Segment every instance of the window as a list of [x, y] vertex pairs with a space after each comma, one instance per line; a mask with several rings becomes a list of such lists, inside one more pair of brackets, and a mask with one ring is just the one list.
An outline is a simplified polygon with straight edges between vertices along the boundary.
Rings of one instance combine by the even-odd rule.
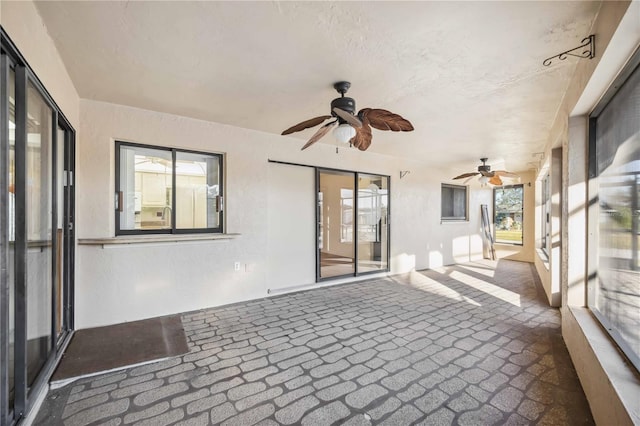
[[223, 205], [222, 192], [222, 155], [140, 145], [121, 142], [116, 142], [116, 234], [179, 233], [210, 232], [222, 232]]
[[590, 117], [589, 175], [591, 182], [589, 199], [597, 202], [590, 214], [589, 234], [596, 237], [589, 241], [589, 251], [597, 254], [588, 268], [597, 272], [588, 287], [588, 306], [633, 364], [640, 370], [640, 323], [638, 313], [640, 309], [640, 111], [640, 55], [638, 52], [613, 86], [615, 91], [607, 93]]
[[453, 221], [468, 220], [467, 211], [467, 186], [462, 186], [447, 184], [442, 184], [441, 201], [441, 219], [444, 221]]
[[549, 257], [549, 248], [551, 243], [550, 232], [551, 198], [550, 176], [547, 174], [542, 181], [541, 216], [540, 224], [541, 222], [540, 246], [541, 250]]
[[523, 185], [516, 185], [512, 186], [494, 187], [494, 219], [495, 241], [497, 243], [517, 244], [521, 245], [523, 242]]

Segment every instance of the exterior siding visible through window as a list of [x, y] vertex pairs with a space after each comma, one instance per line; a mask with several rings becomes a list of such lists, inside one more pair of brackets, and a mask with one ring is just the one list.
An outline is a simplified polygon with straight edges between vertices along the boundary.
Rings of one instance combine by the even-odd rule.
[[116, 142], [116, 234], [195, 233], [222, 233], [223, 215], [222, 154], [189, 151], [120, 142]]
[[467, 209], [468, 202], [467, 199], [467, 186], [462, 186], [447, 184], [442, 184], [441, 201], [441, 221], [463, 221], [468, 220]]

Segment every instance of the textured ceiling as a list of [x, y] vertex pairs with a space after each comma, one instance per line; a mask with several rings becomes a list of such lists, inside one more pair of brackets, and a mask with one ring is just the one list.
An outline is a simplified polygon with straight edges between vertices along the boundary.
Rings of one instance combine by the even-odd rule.
[[[544, 68], [543, 59], [579, 45], [589, 32], [600, 2], [133, 2], [43, 2], [36, 5], [62, 56], [81, 97], [177, 114], [276, 134], [302, 120], [328, 113], [329, 103], [337, 94], [331, 86], [336, 80], [352, 81], [350, 93], [359, 107], [385, 108], [402, 115], [414, 124], [415, 132], [400, 134], [375, 130], [371, 151], [416, 159], [442, 167], [471, 171], [484, 155], [509, 170], [520, 171], [531, 168], [532, 153], [542, 151], [550, 128], [578, 59], [574, 57]], [[294, 137], [308, 138], [313, 131], [306, 131]]]

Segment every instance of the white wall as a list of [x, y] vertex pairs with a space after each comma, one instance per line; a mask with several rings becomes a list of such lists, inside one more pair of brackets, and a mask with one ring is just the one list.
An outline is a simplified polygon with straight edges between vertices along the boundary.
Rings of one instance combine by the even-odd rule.
[[79, 129], [79, 97], [58, 51], [32, 1], [27, 0], [23, 1], [0, 1], [0, 23], [52, 97], [75, 129]]
[[[297, 139], [112, 104], [81, 100], [81, 128], [83, 140], [79, 147], [77, 162], [77, 238], [112, 238], [115, 232], [113, 197], [115, 189], [114, 140], [226, 153], [226, 232], [242, 234], [237, 238], [223, 241], [167, 243], [153, 245], [79, 246], [77, 255], [76, 300], [76, 327], [83, 328], [187, 311], [267, 296], [267, 289], [285, 286], [284, 282], [273, 282], [276, 277], [298, 285], [308, 284], [315, 273], [315, 269], [283, 272], [288, 266], [276, 262], [289, 262], [276, 254], [292, 250], [290, 237], [274, 238], [269, 227], [274, 225], [274, 217], [264, 210], [276, 200], [286, 200], [290, 189], [282, 185], [282, 176], [276, 176], [268, 159], [391, 175], [391, 273], [398, 273], [482, 258], [482, 245], [480, 235], [480, 203], [491, 205], [491, 189], [470, 189], [470, 222], [450, 224], [440, 224], [440, 177], [454, 174], [450, 171], [431, 170], [418, 163], [346, 148], [336, 154], [334, 145], [320, 143], [304, 152], [299, 151], [303, 142]], [[284, 210], [291, 216], [278, 219], [302, 226], [296, 211]], [[301, 248], [297, 256], [304, 256], [309, 267], [308, 248]], [[405, 178], [399, 179], [399, 170], [411, 170]], [[241, 272], [234, 271], [234, 262], [242, 262]], [[314, 232], [314, 220], [309, 220], [309, 232]], [[310, 187], [309, 201], [314, 197]]]
[[267, 286], [270, 291], [311, 284], [315, 282], [316, 274], [316, 228], [308, 224], [315, 222], [315, 170], [311, 168], [280, 164], [270, 163], [268, 167], [269, 179], [267, 188], [269, 192], [267, 211], [268, 218], [267, 235], [268, 246], [267, 271]]

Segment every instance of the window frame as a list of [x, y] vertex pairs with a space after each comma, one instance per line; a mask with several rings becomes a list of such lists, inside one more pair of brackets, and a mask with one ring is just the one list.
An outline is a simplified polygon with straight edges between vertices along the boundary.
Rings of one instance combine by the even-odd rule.
[[[225, 217], [224, 198], [225, 177], [224, 172], [224, 154], [220, 153], [152, 145], [116, 140], [115, 143], [115, 191], [114, 196], [115, 236], [179, 234], [219, 234], [224, 233], [224, 221]], [[157, 150], [171, 153], [172, 168], [171, 172], [172, 188], [176, 188], [176, 158], [178, 153], [204, 155], [218, 158], [219, 169], [218, 173], [219, 185], [219, 191], [217, 204], [219, 209], [219, 226], [210, 228], [177, 228], [175, 219], [176, 193], [175, 189], [171, 191], [171, 227], [164, 229], [121, 229], [119, 203], [123, 203], [119, 195], [121, 190], [120, 147], [128, 147]]]
[[[441, 183], [441, 222], [465, 222], [469, 221], [469, 187], [465, 185], [458, 185], [446, 183]], [[442, 211], [443, 205], [445, 200], [443, 198], [443, 188], [450, 188], [456, 190], [464, 190], [465, 196], [464, 212], [464, 216], [443, 216]]]
[[[515, 184], [513, 185], [508, 185], [498, 186], [493, 188], [493, 227], [494, 241], [496, 244], [509, 245], [519, 246], [523, 246], [524, 240], [524, 201], [525, 196], [524, 189], [524, 184]], [[497, 227], [496, 216], [498, 212], [496, 208], [496, 191], [498, 190], [511, 189], [515, 188], [521, 188], [522, 192], [522, 205], [521, 209], [522, 225], [521, 239], [520, 242], [516, 242], [504, 241], [505, 240], [498, 241], [497, 236]]]
[[597, 152], [598, 144], [597, 132], [599, 119], [602, 114], [636, 73], [640, 73], [640, 49], [638, 49], [615, 79], [600, 101], [589, 115], [588, 144], [588, 200], [598, 200], [588, 209], [587, 226], [587, 233], [589, 237], [586, 241], [589, 254], [587, 258], [587, 267], [589, 271], [597, 271], [587, 278], [587, 284], [586, 305], [592, 315], [602, 326], [614, 343], [627, 359], [636, 371], [640, 371], [640, 354], [636, 353], [631, 345], [605, 313], [598, 310], [597, 294], [600, 284], [600, 226], [599, 221], [601, 217], [600, 210], [600, 177]]
[[540, 248], [545, 255], [549, 257], [551, 241], [551, 176], [548, 172], [541, 181], [541, 187], [542, 191], [541, 198], [541, 222], [540, 244]]

